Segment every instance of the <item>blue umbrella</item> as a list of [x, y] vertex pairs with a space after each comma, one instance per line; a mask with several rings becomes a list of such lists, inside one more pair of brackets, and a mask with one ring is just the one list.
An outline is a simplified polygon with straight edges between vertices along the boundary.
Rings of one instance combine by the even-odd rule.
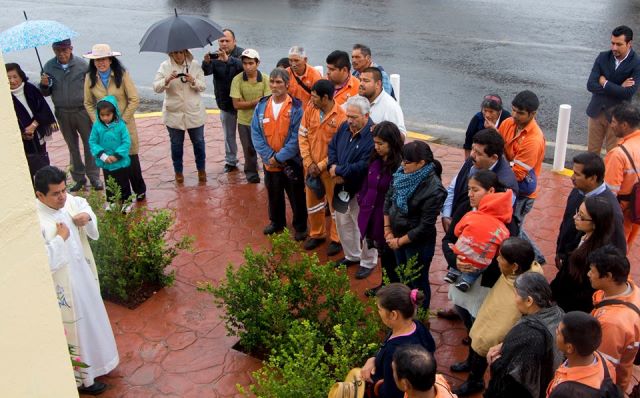
[[[42, 64], [37, 49], [38, 46], [50, 45], [55, 42], [75, 37], [77, 33], [59, 22], [47, 20], [27, 20], [17, 25], [12, 27], [0, 33], [0, 50], [5, 53], [23, 50], [31, 48], [36, 49], [36, 53], [42, 70]], [[26, 20], [27, 18], [26, 13], [24, 13]]]

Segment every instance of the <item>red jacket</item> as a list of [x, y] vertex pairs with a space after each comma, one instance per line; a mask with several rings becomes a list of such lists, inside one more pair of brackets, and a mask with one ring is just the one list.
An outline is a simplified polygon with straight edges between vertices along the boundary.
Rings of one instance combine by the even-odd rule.
[[456, 225], [454, 233], [458, 238], [455, 244], [452, 248], [454, 253], [462, 260], [482, 270], [490, 264], [502, 242], [509, 237], [510, 233], [505, 224], [511, 221], [513, 210], [513, 195], [511, 189], [505, 192], [491, 193], [485, 195], [481, 200], [477, 210], [466, 213]]

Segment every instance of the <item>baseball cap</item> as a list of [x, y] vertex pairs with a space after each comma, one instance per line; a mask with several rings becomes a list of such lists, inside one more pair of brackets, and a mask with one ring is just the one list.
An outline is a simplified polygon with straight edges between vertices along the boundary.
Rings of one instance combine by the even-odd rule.
[[259, 61], [260, 59], [259, 53], [256, 50], [252, 49], [246, 49], [242, 52], [241, 57], [241, 58], [244, 57], [255, 59]]
[[66, 48], [71, 47], [71, 40], [69, 39], [66, 39], [52, 43], [52, 47], [61, 48]]

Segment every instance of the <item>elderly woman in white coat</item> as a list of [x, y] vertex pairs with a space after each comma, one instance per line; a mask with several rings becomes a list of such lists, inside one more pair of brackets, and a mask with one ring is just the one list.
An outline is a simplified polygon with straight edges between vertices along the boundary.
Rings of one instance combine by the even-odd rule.
[[169, 132], [171, 144], [171, 154], [177, 183], [184, 183], [183, 166], [183, 148], [185, 131], [188, 133], [193, 146], [199, 182], [206, 182], [204, 128], [206, 113], [201, 94], [206, 88], [203, 70], [199, 64], [188, 50], [169, 52], [169, 59], [161, 64], [156, 74], [153, 84], [155, 92], [159, 93], [164, 92], [165, 96], [163, 103], [163, 121]]

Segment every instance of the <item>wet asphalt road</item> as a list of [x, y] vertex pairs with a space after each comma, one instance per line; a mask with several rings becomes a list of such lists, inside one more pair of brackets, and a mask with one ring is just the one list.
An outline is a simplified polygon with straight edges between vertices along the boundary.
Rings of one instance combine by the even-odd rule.
[[[483, 95], [492, 92], [500, 94], [508, 105], [517, 92], [526, 89], [536, 92], [542, 101], [538, 119], [549, 141], [554, 141], [559, 104], [567, 103], [573, 105], [569, 143], [586, 144], [586, 109], [590, 96], [586, 89], [586, 80], [597, 52], [608, 49], [611, 28], [624, 23], [639, 31], [640, 2], [629, 0], [517, 0], [351, 0], [243, 0], [200, 1], [194, 0], [80, 1], [0, 1], [0, 30], [5, 29], [22, 21], [22, 10], [26, 10], [31, 19], [53, 19], [67, 24], [80, 34], [74, 40], [75, 54], [89, 51], [92, 44], [105, 42], [123, 53], [122, 60], [140, 89], [146, 109], [157, 109], [162, 97], [150, 91], [151, 82], [158, 66], [165, 56], [153, 53], [138, 53], [138, 42], [150, 24], [172, 14], [175, 6], [179, 12], [206, 15], [223, 26], [235, 30], [240, 46], [256, 48], [262, 56], [262, 70], [268, 73], [293, 44], [305, 45], [312, 65], [324, 65], [325, 56], [334, 49], [349, 50], [354, 43], [361, 42], [373, 48], [374, 60], [390, 72], [401, 74], [401, 101], [408, 127], [434, 135], [444, 142], [460, 144], [469, 120], [478, 109]], [[5, 54], [5, 62], [19, 62], [34, 77], [38, 70], [37, 60], [33, 51]], [[51, 48], [40, 48], [43, 61], [52, 56]], [[213, 106], [212, 87], [208, 87], [207, 104]], [[201, 58], [205, 50], [194, 50], [197, 58]]]

